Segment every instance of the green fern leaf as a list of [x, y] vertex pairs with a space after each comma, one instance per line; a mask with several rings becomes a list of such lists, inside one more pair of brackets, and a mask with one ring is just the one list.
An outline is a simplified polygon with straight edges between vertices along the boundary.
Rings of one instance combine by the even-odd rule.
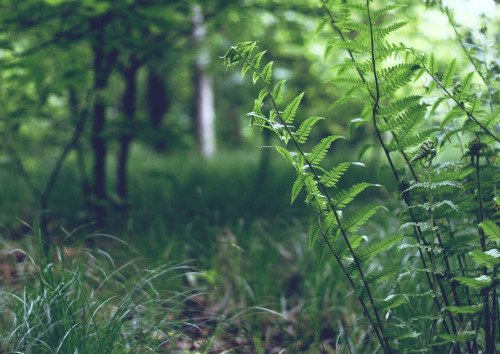
[[326, 25], [330, 22], [329, 19], [324, 18], [319, 21], [317, 26], [314, 32], [314, 35], [317, 35], [322, 32]]
[[376, 299], [375, 302], [375, 307], [379, 310], [386, 310], [400, 306], [406, 303], [407, 302], [406, 298], [402, 295], [399, 294], [395, 295], [394, 294], [388, 296], [384, 299]]
[[387, 267], [381, 270], [371, 274], [366, 275], [365, 277], [365, 281], [369, 284], [381, 282], [386, 280], [398, 274], [401, 268], [401, 265], [396, 265], [398, 266]]
[[[406, 5], [398, 4], [389, 4], [391, 5], [387, 5], [377, 10], [371, 12], [371, 17], [373, 22], [377, 21], [377, 19], [388, 12], [405, 6]], [[366, 13], [366, 12], [367, 11], [363, 12]]]
[[311, 226], [309, 232], [309, 236], [308, 240], [309, 250], [311, 250], [314, 246], [316, 243], [316, 242], [321, 235], [320, 233], [321, 231], [319, 226], [318, 223], [314, 222]]
[[302, 167], [297, 166], [295, 159], [294, 159], [289, 151], [279, 146], [275, 146], [276, 150], [297, 170], [298, 170], [299, 172]]
[[356, 253], [356, 257], [359, 261], [363, 262], [368, 260], [377, 254], [383, 251], [388, 249], [397, 242], [403, 239], [406, 236], [396, 235], [397, 236], [392, 236], [378, 242], [371, 246]]
[[469, 92], [474, 74], [474, 72], [470, 72], [464, 77], [463, 81], [460, 86], [458, 86], [453, 95], [453, 97], [456, 101], [461, 102], [461, 103], [466, 102]]
[[[250, 45], [241, 47], [240, 49], [240, 53], [245, 60], [246, 60], [243, 66], [241, 73], [241, 79], [243, 79], [246, 73], [250, 68], [251, 70], [251, 65], [249, 64], [253, 61], [250, 60], [254, 49], [256, 46], [257, 42], [252, 42]], [[262, 54], [261, 56], [265, 53], [261, 52]]]
[[422, 143], [430, 138], [434, 132], [438, 131], [440, 129], [426, 129], [421, 131], [415, 135], [409, 137], [403, 140], [399, 141], [399, 143], [393, 142], [387, 145], [388, 152], [389, 151], [404, 150], [408, 148], [421, 145]]
[[271, 61], [263, 69], [261, 74], [267, 84], [270, 84], [272, 76], [272, 71], [273, 61]]
[[380, 186], [365, 182], [361, 182], [353, 186], [347, 190], [342, 190], [333, 198], [332, 203], [336, 208], [341, 209], [348, 205], [356, 196], [367, 188], [371, 186]]
[[451, 121], [455, 119], [467, 115], [464, 111], [460, 106], [456, 105], [446, 114], [446, 115], [443, 119], [443, 120], [440, 126], [440, 129], [444, 129]]
[[486, 128], [491, 128], [492, 123], [497, 122], [500, 115], [500, 108], [498, 108], [486, 117], [479, 120]]
[[500, 227], [490, 220], [486, 220], [479, 224], [479, 225], [484, 231], [487, 236], [498, 243], [500, 240]]
[[455, 73], [456, 67], [456, 59], [453, 59], [446, 68], [441, 80], [441, 83], [444, 88], [449, 88], [453, 86], [453, 78]]
[[[436, 75], [435, 74], [438, 70], [438, 68], [436, 60], [433, 54], [431, 54], [429, 62], [429, 71], [432, 76]], [[436, 81], [434, 80], [432, 80], [429, 85], [428, 90], [428, 94], [431, 94], [437, 85]]]
[[463, 277], [459, 276], [453, 278], [462, 284], [470, 288], [478, 289], [478, 290], [482, 289], [491, 285], [493, 281], [492, 281], [491, 277], [486, 275], [483, 275], [475, 278]]
[[437, 335], [448, 342], [466, 342], [473, 341], [476, 337], [476, 332], [472, 331], [468, 332], [465, 332], [457, 334], [447, 334], [445, 333]]
[[258, 69], [260, 68], [261, 60], [263, 56], [267, 51], [265, 50], [266, 51], [262, 51], [257, 54], [256, 54], [252, 60], [252, 66], [255, 68], [253, 69]]
[[313, 149], [311, 153], [308, 154], [308, 159], [309, 161], [312, 165], [319, 164], [326, 154], [332, 143], [333, 142], [338, 139], [344, 137], [336, 135], [332, 135], [322, 139]]
[[382, 206], [379, 205], [370, 205], [360, 209], [356, 211], [348, 217], [346, 219], [342, 224], [343, 228], [346, 232], [355, 233], [359, 228], [359, 227], [366, 223], [371, 216]]
[[[347, 244], [343, 238], [337, 240], [337, 241], [333, 247], [333, 253], [340, 259], [344, 260], [348, 260], [350, 257], [350, 252], [349, 248]], [[361, 243], [363, 236], [357, 235], [352, 235], [348, 240], [350, 245], [353, 250], [358, 247]]]
[[305, 179], [305, 187], [307, 194], [306, 200], [306, 204], [310, 205], [315, 211], [320, 212], [326, 208], [326, 197], [319, 192], [316, 180], [312, 176], [308, 175]]
[[471, 253], [473, 260], [483, 266], [485, 266], [489, 268], [493, 268], [499, 265], [500, 265], [500, 252], [499, 252], [495, 249], [491, 249], [490, 251], [484, 252], [480, 250], [473, 250]]
[[472, 167], [468, 167], [460, 170], [456, 167], [453, 167], [453, 170], [450, 171], [446, 171], [438, 170], [433, 179], [434, 182], [440, 182], [448, 180], [463, 180], [473, 172], [476, 170]]
[[399, 133], [397, 134], [398, 138], [403, 139], [406, 134], [411, 134], [417, 129], [424, 118], [427, 110], [427, 105], [420, 104], [416, 104], [407, 108], [402, 114], [397, 117], [390, 120], [387, 123], [378, 125], [378, 130], [382, 132], [391, 130], [398, 127]]
[[272, 95], [273, 98], [276, 104], [278, 104], [282, 101], [283, 95], [282, 91], [283, 89], [283, 85], [285, 84], [286, 80], [281, 80], [275, 87], [273, 90]]
[[472, 314], [476, 313], [481, 312], [484, 307], [481, 303], [477, 305], [465, 306], [447, 306], [445, 310], [449, 311], [454, 314]]
[[384, 28], [379, 29], [374, 32], [375, 38], [376, 40], [380, 40], [386, 37], [393, 32], [398, 30], [406, 26], [409, 22], [410, 21], [400, 21], [402, 22], [397, 22], [390, 25]]
[[348, 168], [350, 166], [354, 164], [357, 165], [364, 166], [364, 164], [355, 162], [354, 163], [348, 162], [343, 162], [345, 163], [341, 163], [329, 171], [326, 171], [321, 178], [321, 182], [326, 186], [324, 187], [334, 187], [339, 180], [340, 178]]
[[433, 114], [437, 109], [441, 103], [451, 98], [448, 96], [442, 96], [437, 99], [436, 100], [433, 104], [429, 113], [429, 116]]
[[302, 144], [306, 142], [311, 130], [313, 125], [318, 121], [324, 119], [323, 117], [311, 117], [302, 122], [302, 123], [296, 133], [297, 138], [296, 138], [298, 143]]
[[305, 183], [305, 180], [308, 176], [308, 174], [302, 173], [300, 174], [299, 174], [296, 180], [293, 185], [292, 189], [291, 198], [291, 204], [293, 204], [293, 203], [302, 189]]
[[418, 72], [422, 68], [416, 64], [400, 64], [387, 69], [387, 74], [383, 74], [384, 70], [380, 73], [379, 77], [385, 79], [385, 81], [380, 81], [379, 84], [380, 96], [386, 96], [392, 94], [402, 87], [406, 85], [412, 81]]
[[378, 146], [375, 144], [364, 144], [361, 148], [356, 159], [361, 160], [365, 153], [366, 153], [372, 149], [373, 148]]
[[415, 95], [411, 95], [397, 100], [386, 106], [380, 106], [377, 110], [377, 115], [382, 116], [392, 116], [399, 113], [404, 111], [410, 107], [414, 106], [419, 103], [423, 96]]
[[301, 101], [304, 94], [305, 93], [302, 93], [296, 97], [285, 109], [281, 116], [284, 123], [286, 124], [290, 124], [292, 123], [296, 113], [297, 109], [300, 104]]

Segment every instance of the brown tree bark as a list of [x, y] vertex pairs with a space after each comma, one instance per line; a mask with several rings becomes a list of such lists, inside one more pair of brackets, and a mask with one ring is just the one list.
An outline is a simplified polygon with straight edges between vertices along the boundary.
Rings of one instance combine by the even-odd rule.
[[135, 55], [132, 54], [129, 59], [129, 65], [121, 69], [125, 82], [125, 90], [122, 99], [122, 103], [124, 119], [119, 138], [119, 143], [120, 147], [118, 156], [117, 185], [116, 189], [118, 197], [120, 198], [120, 209], [125, 211], [128, 206], [127, 198], [128, 200], [128, 164], [130, 145], [133, 139], [133, 126], [136, 110], [136, 94], [137, 72], [140, 67], [140, 64]]
[[111, 19], [111, 14], [107, 14], [91, 19], [90, 28], [94, 35], [93, 38], [92, 48], [94, 56], [94, 87], [96, 94], [93, 110], [92, 135], [91, 139], [94, 156], [93, 181], [93, 204], [94, 216], [96, 223], [96, 227], [100, 229], [104, 228], [107, 213], [106, 202], [107, 197], [106, 188], [106, 165], [107, 143], [104, 133], [106, 118], [105, 114], [106, 106], [101, 93], [107, 85], [109, 77], [117, 56], [117, 51], [108, 47], [108, 43], [106, 37], [106, 27]]

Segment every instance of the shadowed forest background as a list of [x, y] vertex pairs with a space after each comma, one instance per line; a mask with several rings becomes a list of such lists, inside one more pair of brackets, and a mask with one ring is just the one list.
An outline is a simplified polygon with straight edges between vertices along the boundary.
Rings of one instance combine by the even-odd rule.
[[[108, 294], [127, 295], [139, 286], [142, 298], [117, 303], [111, 318], [121, 310], [131, 327], [139, 305], [149, 310], [149, 302], [161, 298], [162, 318], [169, 323], [154, 329], [154, 339], [147, 337], [145, 327], [130, 329], [130, 343], [112, 352], [143, 351], [152, 342], [151, 351], [172, 350], [277, 353], [286, 348], [290, 351], [334, 352], [337, 345], [354, 350], [367, 340], [364, 325], [356, 326], [363, 312], [335, 264], [322, 261], [308, 246], [308, 228], [314, 216], [302, 202], [289, 205], [296, 172], [269, 146], [279, 144], [270, 132], [249, 126], [248, 115], [258, 91], [235, 70], [226, 70], [221, 59], [232, 44], [255, 40], [274, 62], [274, 80], [288, 80], [283, 94], [288, 101], [302, 91], [306, 92], [296, 118], [323, 116], [309, 139], [316, 141], [333, 133], [349, 138], [335, 142], [325, 159], [331, 163], [360, 160], [364, 165], [348, 170], [339, 187], [360, 182], [383, 183], [382, 188], [365, 191], [355, 203], [374, 203], [399, 193], [397, 182], [390, 179], [382, 152], [374, 149], [360, 155], [361, 147], [376, 143], [369, 127], [355, 125], [364, 108], [358, 101], [330, 108], [344, 93], [345, 88], [330, 83], [333, 67], [349, 56], [328, 44], [336, 34], [325, 29], [323, 2], [314, 0], [206, 0], [202, 1], [148, 0], [3, 0], [0, 5], [0, 284], [4, 292], [13, 293], [27, 284], [36, 290], [36, 276], [25, 275], [35, 271], [18, 267], [28, 258], [52, 260], [54, 269], [62, 266], [61, 284], [79, 268], [97, 269], [88, 288], [101, 289], [100, 283], [109, 283]], [[461, 71], [471, 67], [461, 44], [476, 45], [480, 37], [492, 48], [498, 48], [498, 18], [493, 1], [458, 1], [426, 7], [426, 2], [406, 0], [396, 12], [387, 15], [386, 22], [409, 21], [405, 28], [391, 35], [392, 42], [402, 41], [423, 52], [433, 53], [441, 67], [456, 57]], [[31, 348], [13, 332], [0, 334], [6, 353], [22, 342], [20, 351], [51, 352], [49, 342], [72, 336], [71, 325], [39, 342], [46, 332], [33, 339]], [[380, 211], [363, 227], [382, 236], [398, 232], [397, 211]], [[1, 300], [0, 330], [9, 326], [12, 306]], [[151, 268], [159, 267], [161, 295], [152, 295], [146, 289], [155, 282]], [[64, 298], [67, 288], [46, 285], [46, 290]], [[442, 9], [448, 4], [459, 25], [454, 27]], [[498, 60], [491, 60], [492, 72], [499, 76]], [[116, 338], [128, 337], [121, 329], [115, 330]], [[115, 268], [123, 274], [111, 283]], [[83, 345], [75, 339], [66, 350]], [[463, 41], [458, 40], [454, 28], [459, 28]], [[98, 311], [89, 305], [89, 317]]]

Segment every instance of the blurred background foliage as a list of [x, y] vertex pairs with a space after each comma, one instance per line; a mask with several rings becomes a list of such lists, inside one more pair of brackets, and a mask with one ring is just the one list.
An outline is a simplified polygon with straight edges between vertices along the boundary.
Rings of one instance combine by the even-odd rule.
[[[340, 317], [337, 335], [348, 322], [355, 326], [355, 305], [348, 305], [337, 283], [335, 266], [320, 263], [307, 249], [307, 228], [309, 213], [299, 202], [290, 208], [290, 193], [294, 172], [267, 146], [277, 143], [267, 134], [250, 129], [247, 117], [258, 89], [241, 80], [239, 71], [226, 71], [220, 59], [233, 43], [256, 40], [274, 62], [274, 80], [287, 79], [285, 102], [306, 91], [297, 117], [325, 116], [310, 142], [330, 134], [344, 135], [350, 139], [336, 142], [328, 157], [332, 163], [358, 160], [359, 147], [373, 141], [373, 134], [363, 127], [350, 133], [349, 122], [359, 116], [362, 107], [355, 103], [344, 104], [329, 110], [343, 88], [328, 83], [335, 72], [329, 69], [345, 60], [347, 52], [330, 52], [328, 44], [335, 36], [334, 31], [318, 31], [325, 13], [318, 0], [3, 0], [0, 5], [0, 218], [2, 239], [16, 241], [42, 232], [45, 241], [54, 244], [79, 241], [104, 231], [126, 241], [151, 262], [182, 258], [194, 259], [203, 272], [198, 282], [214, 285], [214, 277], [225, 278], [227, 284], [215, 291], [231, 290], [235, 305], [254, 305], [267, 301], [279, 312], [294, 311], [305, 332], [313, 330], [306, 317], [319, 323], [334, 323]], [[441, 68], [454, 57], [460, 58], [457, 73], [471, 70], [447, 18], [433, 2], [403, 0], [404, 6], [385, 18], [388, 23], [409, 19], [410, 23], [391, 38], [436, 57]], [[499, 20], [494, 1], [443, 1], [454, 11], [462, 36], [495, 65]], [[362, 157], [366, 167], [352, 168], [346, 177], [349, 185], [359, 181], [379, 182], [379, 156], [373, 152]], [[398, 222], [388, 213], [380, 213], [369, 226], [382, 236], [393, 233]], [[364, 196], [372, 202], [398, 190], [388, 187]], [[333, 336], [332, 328], [323, 328], [307, 340]], [[207, 123], [214, 139], [208, 142], [201, 137]], [[293, 296], [303, 300], [291, 302]]]
[[[269, 219], [292, 216], [304, 219], [302, 206], [289, 207], [291, 173], [269, 149], [257, 147], [274, 144], [270, 136], [250, 129], [245, 113], [251, 110], [255, 89], [240, 80], [238, 72], [226, 71], [220, 59], [230, 45], [245, 40], [257, 40], [275, 62], [275, 80], [288, 79], [285, 94], [292, 98], [300, 91], [306, 92], [298, 117], [325, 116], [312, 142], [328, 134], [339, 134], [349, 137], [349, 141], [337, 142], [330, 157], [333, 161], [357, 159], [358, 149], [353, 147], [372, 142], [371, 134], [362, 128], [351, 132], [348, 123], [358, 116], [361, 108], [354, 102], [329, 109], [344, 88], [327, 83], [334, 73], [329, 69], [346, 58], [346, 53], [330, 52], [328, 44], [335, 36], [333, 32], [317, 30], [322, 27], [323, 9], [319, 1], [223, 0], [198, 1], [120, 0], [5, 0], [0, 7], [0, 132], [1, 136], [0, 169], [4, 188], [0, 191], [1, 221], [9, 238], [21, 234], [24, 226], [19, 219], [46, 234], [57, 234], [60, 227], [72, 228], [87, 224], [87, 232], [107, 231], [133, 242], [143, 243], [145, 233], [152, 232], [160, 235], [154, 248], [157, 253], [176, 238], [190, 242], [186, 234], [202, 232], [205, 245], [216, 238], [214, 228], [246, 224], [260, 218]], [[436, 4], [406, 0], [402, 8], [388, 16], [387, 22], [409, 19], [409, 25], [394, 34], [394, 41], [402, 41], [426, 53], [433, 52], [442, 67], [453, 57], [465, 58], [458, 65], [465, 69], [469, 65], [446, 17]], [[489, 33], [497, 33], [498, 16], [492, 1], [474, 2], [465, 0], [441, 4], [453, 9], [462, 35], [477, 47], [492, 48]], [[372, 152], [363, 159], [368, 168], [355, 171], [349, 178], [376, 182], [379, 156]], [[202, 136], [205, 123], [213, 133], [209, 147]], [[484, 56], [494, 56], [496, 52], [484, 50]]]
[[[329, 110], [343, 88], [327, 83], [333, 76], [332, 67], [346, 58], [346, 53], [330, 51], [328, 44], [336, 35], [330, 31], [320, 31], [325, 13], [319, 1], [239, 0], [181, 1], [137, 0], [118, 1], [104, 0], [12, 0], [2, 2], [0, 9], [0, 132], [2, 136], [0, 162], [3, 185], [0, 202], [1, 221], [9, 238], [21, 234], [25, 226], [19, 219], [46, 234], [57, 234], [60, 227], [72, 228], [87, 224], [86, 232], [106, 231], [132, 242], [144, 243], [144, 233], [159, 233], [154, 258], [175, 239], [191, 241], [185, 234], [202, 234], [203, 243], [208, 246], [215, 238], [217, 228], [251, 223], [255, 220], [294, 216], [304, 220], [302, 206], [289, 207], [291, 172], [270, 149], [257, 147], [275, 144], [269, 135], [250, 129], [245, 114], [251, 110], [255, 89], [244, 82], [236, 71], [226, 71], [220, 59], [230, 45], [245, 40], [259, 40], [259, 44], [275, 62], [275, 80], [287, 79], [285, 95], [290, 98], [302, 91], [306, 92], [298, 117], [325, 116], [312, 142], [328, 134], [342, 134], [350, 140], [336, 143], [330, 158], [334, 161], [358, 159], [358, 146], [372, 142], [372, 134], [363, 128], [351, 131], [348, 123], [359, 115], [361, 108], [357, 103], [344, 104]], [[407, 0], [401, 3], [403, 7], [387, 16], [386, 21], [409, 20], [410, 24], [393, 35], [395, 41], [401, 41], [427, 53], [433, 52], [442, 67], [453, 57], [464, 57], [454, 32], [438, 5], [449, 6], [456, 15], [462, 35], [477, 47], [492, 48], [487, 33], [497, 33], [497, 16], [492, 0], [475, 4], [467, 0], [447, 3], [416, 2]], [[355, 171], [349, 178], [377, 182], [379, 156], [374, 152], [363, 157], [367, 168]], [[202, 136], [206, 126], [213, 132], [208, 143]], [[470, 64], [464, 59], [459, 65], [464, 69]], [[492, 56], [496, 52], [484, 50], [484, 56]]]

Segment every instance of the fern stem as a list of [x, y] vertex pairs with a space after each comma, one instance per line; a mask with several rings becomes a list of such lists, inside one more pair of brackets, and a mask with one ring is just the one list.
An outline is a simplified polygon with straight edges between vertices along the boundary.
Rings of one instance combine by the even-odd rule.
[[[378, 78], [375, 69], [375, 61], [373, 57], [374, 47], [373, 34], [372, 37], [372, 66], [374, 70], [376, 86], [377, 96], [376, 96], [368, 89], [369, 94], [375, 102], [372, 112], [373, 123], [379, 141], [390, 165], [394, 176], [397, 182], [399, 183], [400, 179], [388, 150], [382, 138], [377, 125], [376, 110], [380, 99], [380, 95], [378, 87]], [[336, 26], [336, 22], [331, 12], [326, 5], [325, 0], [323, 0], [323, 7], [329, 16], [332, 26], [339, 34], [344, 43], [346, 40], [339, 28]], [[404, 150], [399, 150], [403, 157], [410, 171], [416, 182], [419, 182], [419, 178], [410, 162], [410, 161]], [[416, 229], [417, 235], [416, 239], [419, 244], [426, 246], [427, 243], [420, 228], [417, 225]], [[421, 247], [419, 247], [419, 253], [424, 269], [428, 269]], [[430, 288], [434, 291], [433, 283], [427, 271], [426, 275]], [[434, 302], [439, 312], [441, 312], [441, 306], [436, 296], [434, 298]], [[356, 67], [358, 74], [363, 82], [367, 82], [360, 70]], [[440, 290], [444, 299], [446, 298], [446, 294], [442, 285], [443, 284], [439, 284]], [[394, 132], [391, 130], [391, 135], [398, 145], [399, 140]], [[356, 61], [351, 50], [347, 49], [350, 57], [353, 62]], [[410, 210], [410, 215], [413, 222], [416, 223], [416, 218]], [[445, 320], [444, 323], [445, 329], [448, 334], [450, 332]], [[371, 32], [373, 32], [371, 22], [371, 17], [369, 17]], [[430, 259], [429, 249], [426, 249], [426, 251]], [[449, 271], [449, 265], [447, 261], [447, 267]], [[435, 279], [435, 274], [432, 275]]]
[[[389, 152], [382, 138], [377, 125], [376, 111], [380, 98], [378, 79], [375, 69], [375, 61], [373, 57], [374, 49], [373, 33], [371, 21], [371, 17], [369, 17], [371, 33], [372, 61], [372, 66], [374, 70], [376, 92], [376, 96], [368, 89], [369, 94], [375, 102], [372, 113], [373, 122], [378, 139], [382, 147], [397, 182], [399, 183], [400, 179], [396, 170]], [[326, 5], [325, 0], [323, 0], [323, 7], [329, 16], [332, 26], [339, 34], [344, 43], [346, 40], [339, 28], [335, 24], [336, 22], [331, 12]], [[410, 161], [403, 149], [399, 150], [416, 182], [419, 182], [419, 178], [410, 162]], [[454, 295], [456, 305], [459, 306], [459, 300], [456, 290], [456, 286], [452, 283], [452, 288]], [[394, 132], [391, 129], [391, 134], [396, 144], [399, 144], [399, 140]], [[447, 270], [450, 271], [450, 267], [448, 257], [444, 255], [444, 258]], [[358, 67], [355, 68], [363, 82], [367, 82]], [[426, 245], [425, 239], [419, 227], [417, 232], [420, 232], [422, 243]], [[352, 61], [355, 62], [354, 56], [351, 50], [347, 49], [347, 50]], [[421, 251], [420, 254], [422, 263], [427, 270], [425, 260]], [[443, 297], [446, 298], [446, 294], [441, 283], [440, 287]], [[441, 237], [438, 235], [439, 244], [442, 245]], [[416, 222], [412, 212], [411, 217], [413, 222]], [[435, 303], [440, 311], [439, 301]], [[432, 284], [429, 278], [429, 284], [432, 288]], [[437, 277], [434, 273], [433, 278]], [[421, 242], [417, 238], [417, 242]], [[428, 256], [430, 252], [427, 250]], [[384, 119], [386, 123], [388, 122]]]
[[[271, 89], [262, 75], [237, 49], [233, 47], [233, 50], [256, 73], [270, 95], [271, 102], [284, 128], [290, 137], [300, 154], [304, 159], [318, 184], [327, 199], [329, 205], [336, 219], [339, 228], [347, 245], [363, 283], [370, 301], [371, 306], [377, 321], [373, 321], [366, 305], [360, 294], [358, 294], [358, 298], [364, 309], [366, 315], [373, 327], [384, 352], [391, 353], [390, 347], [387, 338], [384, 336], [382, 322], [375, 306], [374, 300], [360, 264], [348, 239], [346, 232], [342, 226], [338, 212], [335, 207], [332, 199], [317, 173], [315, 168], [309, 160], [297, 141], [294, 137], [288, 125], [283, 119], [277, 104], [272, 94], [272, 90]], [[334, 255], [333, 249], [330, 245], [330, 249]], [[348, 274], [344, 269], [344, 272], [349, 278]], [[341, 260], [337, 257], [336, 257], [339, 262]], [[353, 281], [350, 285], [354, 285]]]
[[[452, 15], [448, 9], [442, 7], [441, 4], [440, 9], [447, 17], [458, 41], [463, 51], [484, 83], [487, 87], [488, 91], [488, 97], [489, 101], [490, 111], [493, 112], [492, 91], [491, 82], [488, 77], [483, 74], [478, 65], [476, 59], [475, 61], [470, 52], [466, 47], [461, 38], [460, 34], [458, 33], [457, 26]], [[486, 57], [485, 59], [485, 67], [486, 65]]]
[[462, 103], [455, 98], [454, 95], [450, 93], [432, 73], [425, 64], [424, 59], [412, 50], [408, 50], [408, 52], [417, 58], [420, 62], [422, 66], [428, 74], [436, 83], [456, 104], [467, 116], [470, 119], [476, 124], [487, 134], [495, 140], [500, 143], [500, 139], [495, 135], [481, 123], [478, 120], [472, 113], [467, 110], [463, 103]]
[[[333, 15], [329, 9], [325, 0], [322, 0], [323, 6], [330, 20], [330, 22], [335, 31], [338, 33], [343, 42], [347, 41], [344, 35], [341, 30], [340, 30], [336, 24], [335, 17], [334, 19]], [[366, 79], [365, 79], [363, 74], [360, 69], [356, 66], [356, 70], [360, 77], [363, 83], [366, 83]], [[346, 49], [350, 57], [352, 62], [356, 62], [353, 52], [349, 49]], [[374, 97], [370, 90], [369, 92], [373, 99]]]
[[[492, 331], [489, 303], [489, 295], [490, 287], [487, 287], [481, 290], [484, 299], [484, 312], [485, 320], [484, 324], [486, 352], [489, 353], [493, 353], [495, 348], [493, 337], [494, 335]], [[484, 221], [481, 189], [480, 176], [479, 152], [476, 156], [476, 174], [478, 195], [479, 213], [479, 223]], [[483, 252], [486, 252], [486, 239], [483, 228], [478, 228], [479, 233], [481, 242], [481, 247]], [[488, 276], [488, 270], [486, 266], [483, 269], [483, 274]]]
[[[378, 81], [378, 77], [376, 69], [375, 48], [375, 43], [373, 33], [373, 26], [370, 13], [370, 0], [367, 0], [367, 12], [370, 31], [371, 60], [373, 72], [376, 93], [375, 95], [375, 99], [372, 110], [372, 119], [376, 133], [386, 156], [389, 162], [394, 175], [397, 181], [399, 182], [399, 178], [389, 153], [384, 143], [377, 125], [377, 120], [376, 116], [380, 98], [380, 90]], [[433, 284], [432, 288], [436, 289], [436, 284], [437, 280], [436, 276], [434, 259], [432, 253], [430, 257], [433, 274]], [[446, 293], [440, 281], [439, 286], [444, 300], [448, 304]], [[450, 314], [450, 321], [454, 334], [457, 333], [455, 324], [452, 316]], [[438, 309], [440, 308], [436, 292], [435, 296]], [[433, 220], [431, 220], [431, 229], [433, 226]], [[408, 161], [406, 157], [408, 165], [412, 165]], [[416, 175], [412, 168], [412, 174]], [[433, 254], [433, 247], [431, 250]]]

